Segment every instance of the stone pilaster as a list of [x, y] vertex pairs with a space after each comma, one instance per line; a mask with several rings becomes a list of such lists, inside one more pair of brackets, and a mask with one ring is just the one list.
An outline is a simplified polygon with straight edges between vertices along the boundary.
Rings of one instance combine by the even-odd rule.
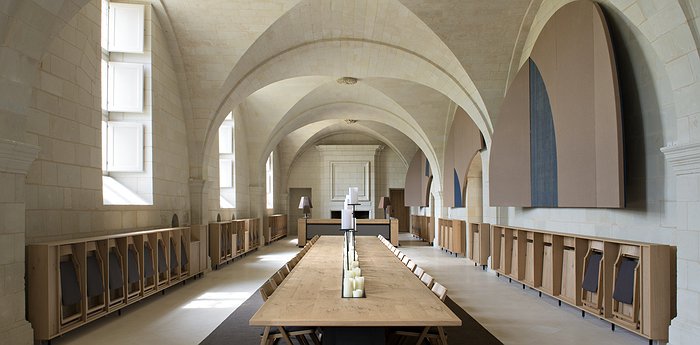
[[670, 344], [695, 344], [700, 337], [700, 249], [700, 184], [700, 144], [687, 144], [661, 148], [668, 163], [673, 169], [676, 175], [678, 225], [676, 233], [677, 253], [677, 305], [678, 315], [671, 323], [669, 339]]
[[31, 164], [37, 157], [40, 148], [33, 145], [6, 139], [0, 139], [0, 219], [4, 220], [0, 224], [0, 306], [0, 342], [11, 344], [33, 344], [33, 330], [25, 315], [25, 211], [25, 178]]

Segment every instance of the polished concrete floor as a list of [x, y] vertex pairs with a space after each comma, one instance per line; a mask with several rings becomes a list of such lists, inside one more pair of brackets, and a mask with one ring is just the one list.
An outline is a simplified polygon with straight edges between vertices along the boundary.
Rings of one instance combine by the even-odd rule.
[[[121, 316], [113, 315], [101, 319], [54, 340], [52, 344], [62, 345], [95, 344], [198, 344], [259, 287], [272, 274], [299, 251], [294, 240], [285, 238], [222, 267], [218, 271], [207, 272], [202, 279], [188, 281], [186, 285], [171, 288], [163, 295], [153, 296], [125, 309]], [[516, 283], [509, 283], [507, 278], [497, 278], [495, 273], [482, 271], [466, 258], [457, 258], [433, 247], [409, 245], [416, 242], [405, 242], [401, 249], [435, 278], [448, 288], [448, 295], [505, 344], [647, 344], [646, 340], [628, 332], [619, 330], [612, 332], [608, 323], [589, 316], [582, 318], [578, 310], [567, 306], [558, 307], [556, 301], [547, 297], [539, 298], [537, 293]], [[401, 240], [409, 240], [408, 234], [402, 234]], [[231, 344], [237, 344], [233, 338]]]

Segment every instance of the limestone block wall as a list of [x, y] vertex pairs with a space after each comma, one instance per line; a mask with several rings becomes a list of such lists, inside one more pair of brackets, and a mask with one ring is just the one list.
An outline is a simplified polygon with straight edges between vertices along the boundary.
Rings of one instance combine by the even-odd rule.
[[40, 63], [39, 74], [32, 91], [32, 100], [27, 120], [27, 140], [40, 147], [39, 157], [32, 165], [27, 176], [26, 197], [26, 233], [29, 242], [58, 237], [75, 237], [103, 231], [107, 220], [103, 212], [97, 212], [102, 205], [101, 183], [101, 104], [100, 1], [93, 0], [80, 10], [51, 42]]
[[[376, 176], [376, 192], [375, 194], [378, 201], [381, 196], [389, 196], [389, 189], [403, 189], [405, 185], [405, 178], [407, 169], [407, 165], [401, 159], [399, 155], [393, 150], [385, 148], [376, 160], [376, 166], [378, 174]], [[378, 209], [374, 212], [383, 212]], [[380, 213], [375, 213], [379, 215]]]
[[59, 238], [66, 238], [117, 232], [130, 229], [169, 225], [173, 213], [178, 213], [181, 223], [189, 223], [188, 161], [185, 124], [173, 65], [160, 24], [147, 7], [146, 18], [147, 49], [152, 49], [151, 90], [145, 97], [153, 99], [144, 102], [152, 109], [151, 138], [144, 141], [147, 147], [158, 147], [151, 150], [152, 161], [149, 165], [153, 170], [153, 206], [142, 207], [124, 206], [104, 206], [102, 202], [101, 163], [100, 0], [92, 0], [73, 17], [52, 42], [41, 60], [38, 76], [32, 91], [32, 100], [27, 119], [27, 141], [40, 147], [39, 157], [32, 165], [27, 176], [26, 197], [27, 242], [33, 242]]
[[[323, 186], [325, 162], [330, 159], [346, 160], [348, 156], [331, 156], [324, 159], [319, 151], [312, 147], [300, 155], [291, 166], [287, 184], [289, 188], [311, 188], [313, 205], [312, 218], [330, 218], [330, 209], [336, 209], [336, 203], [330, 201], [329, 190]], [[377, 201], [380, 196], [388, 196], [389, 188], [403, 188], [407, 167], [404, 162], [396, 152], [388, 148], [384, 148], [375, 158], [375, 182], [370, 185], [375, 189], [374, 194], [376, 200], [371, 200], [371, 206], [367, 206], [370, 202], [361, 202], [367, 207], [363, 209], [373, 208], [370, 214], [376, 215], [380, 211], [376, 209]]]

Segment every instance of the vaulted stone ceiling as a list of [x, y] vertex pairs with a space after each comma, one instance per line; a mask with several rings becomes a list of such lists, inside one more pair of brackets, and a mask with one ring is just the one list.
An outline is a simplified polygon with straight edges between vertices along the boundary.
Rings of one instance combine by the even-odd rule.
[[[397, 128], [437, 161], [442, 158], [445, 135], [456, 106], [462, 106], [484, 132], [488, 142], [505, 91], [513, 50], [516, 45], [521, 24], [530, 6], [540, 1], [522, 0], [376, 0], [158, 0], [155, 11], [169, 18], [171, 50], [182, 65], [180, 82], [185, 84], [183, 97], [195, 132], [193, 142], [203, 150], [226, 113], [234, 108], [243, 115], [248, 136], [250, 164], [257, 167], [270, 150], [292, 133], [307, 140], [317, 140], [315, 122], [338, 120], [351, 113], [370, 113], [369, 109], [377, 110], [376, 116], [385, 118], [375, 125]], [[360, 83], [352, 87], [334, 84], [334, 80], [345, 75], [361, 77]], [[403, 123], [387, 119], [380, 111], [407, 115]], [[203, 154], [191, 151], [195, 171]], [[324, 130], [348, 130], [325, 123]], [[369, 41], [379, 47], [367, 47]], [[329, 52], [339, 46], [338, 53]]]

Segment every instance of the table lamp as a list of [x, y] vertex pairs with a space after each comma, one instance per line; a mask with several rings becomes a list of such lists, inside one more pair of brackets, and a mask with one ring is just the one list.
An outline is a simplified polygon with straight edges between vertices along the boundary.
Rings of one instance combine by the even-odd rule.
[[307, 196], [302, 196], [300, 199], [299, 206], [298, 208], [303, 210], [303, 212], [305, 216], [305, 218], [308, 218], [313, 207], [311, 203], [310, 198]]

